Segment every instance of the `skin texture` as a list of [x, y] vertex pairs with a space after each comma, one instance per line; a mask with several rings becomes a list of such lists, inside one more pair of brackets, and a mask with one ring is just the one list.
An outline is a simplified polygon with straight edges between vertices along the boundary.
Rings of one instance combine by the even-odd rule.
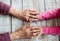
[[[35, 10], [19, 10], [11, 7], [9, 11], [10, 14], [18, 19], [22, 19], [21, 20], [29, 22], [34, 21], [38, 21], [39, 20], [38, 17], [38, 12]], [[30, 38], [35, 37], [39, 35], [39, 31], [41, 31], [39, 29], [32, 26], [33, 27], [31, 27], [27, 25], [28, 26], [23, 26], [23, 27], [17, 30], [17, 31], [10, 34], [11, 40], [22, 38], [32, 39]]]
[[30, 39], [36, 37], [40, 34], [41, 30], [41, 28], [35, 26], [31, 26], [25, 25], [27, 26], [24, 26], [21, 28], [17, 30], [15, 31], [17, 32], [15, 32], [11, 34], [10, 33], [11, 40], [24, 38], [26, 39]]
[[35, 10], [26, 10], [28, 9], [24, 10], [19, 10], [11, 7], [9, 11], [9, 13], [15, 17], [24, 21], [29, 21], [27, 22], [34, 21], [38, 21], [39, 20], [38, 17], [38, 12]]
[[[12, 8], [12, 7], [10, 8], [11, 7], [3, 3], [1, 1], [0, 4], [1, 6], [0, 6], [0, 9], [2, 10], [1, 13], [5, 14], [5, 15], [10, 13], [12, 15], [18, 19], [20, 19], [24, 21], [32, 22], [31, 21], [38, 21], [40, 19], [40, 20], [47, 20], [47, 19], [51, 19], [51, 18], [60, 18], [60, 8], [51, 11], [44, 12], [39, 14], [39, 16], [38, 16], [38, 12], [34, 10], [18, 10], [18, 9]], [[13, 32], [12, 34], [10, 34], [11, 40], [13, 40], [13, 39], [19, 39], [19, 38], [29, 38], [29, 39], [33, 37], [35, 37], [38, 36], [40, 33], [43, 32], [43, 30], [46, 30], [46, 28], [43, 29], [43, 28], [41, 28], [36, 26], [29, 26], [27, 25], [27, 26], [24, 26], [16, 31], [16, 32]], [[47, 28], [50, 30], [48, 33], [45, 32], [45, 31], [44, 32], [45, 32], [44, 34], [46, 33], [47, 34], [49, 33], [49, 34], [60, 34], [58, 33], [60, 30], [59, 28], [55, 28], [53, 29], [53, 27], [52, 28]], [[5, 8], [5, 7], [7, 7]], [[38, 18], [40, 18], [38, 19]], [[56, 29], [58, 29], [56, 30]], [[3, 7], [4, 7], [4, 8]], [[9, 8], [10, 8], [10, 9]], [[9, 11], [9, 12], [8, 12]], [[49, 32], [50, 32], [50, 33]], [[54, 32], [54, 33], [53, 33]], [[57, 33], [56, 33], [57, 32]]]

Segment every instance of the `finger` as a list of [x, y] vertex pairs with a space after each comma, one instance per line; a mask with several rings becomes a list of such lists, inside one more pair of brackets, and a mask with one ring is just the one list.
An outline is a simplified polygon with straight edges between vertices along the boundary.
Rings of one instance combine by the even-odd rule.
[[34, 15], [36, 16], [27, 14], [25, 17], [27, 21], [32, 21], [30, 20], [35, 21], [37, 21], [38, 18], [39, 21], [39, 15]]
[[39, 32], [35, 33], [34, 32], [32, 36], [35, 37], [39, 35], [41, 33]]
[[40, 13], [38, 12], [30, 12], [31, 15], [38, 15]]
[[31, 26], [31, 28], [29, 29], [34, 30], [40, 30], [42, 28], [35, 26]]
[[28, 13], [24, 16], [26, 19], [30, 17], [27, 17], [31, 14]]
[[40, 30], [31, 30], [31, 33], [36, 33], [42, 31]]
[[28, 18], [26, 18], [26, 21], [28, 21]]
[[39, 32], [35, 33], [32, 34], [35, 35], [40, 34], [40, 32]]
[[27, 17], [34, 19], [39, 19], [39, 15], [34, 15], [36, 16], [32, 15], [30, 15]]
[[41, 29], [30, 29], [31, 33], [41, 32]]
[[38, 21], [40, 19], [35, 19], [29, 18], [30, 23], [32, 21]]
[[40, 19], [31, 19], [31, 21], [38, 21]]
[[36, 10], [32, 9], [28, 11], [32, 12], [36, 12]]

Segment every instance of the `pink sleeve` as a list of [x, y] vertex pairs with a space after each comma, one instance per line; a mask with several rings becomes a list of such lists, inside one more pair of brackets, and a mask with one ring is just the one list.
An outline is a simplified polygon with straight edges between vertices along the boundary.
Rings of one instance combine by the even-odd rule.
[[39, 13], [39, 19], [41, 20], [45, 20], [53, 18], [59, 18], [60, 16], [60, 8], [50, 11]]
[[57, 27], [43, 27], [42, 32], [42, 34], [46, 34], [47, 36], [47, 34], [54, 35], [60, 35], [60, 26], [55, 26]]

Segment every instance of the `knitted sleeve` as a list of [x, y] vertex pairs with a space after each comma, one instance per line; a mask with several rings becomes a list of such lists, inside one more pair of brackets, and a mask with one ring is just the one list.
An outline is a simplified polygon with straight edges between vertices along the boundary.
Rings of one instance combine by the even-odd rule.
[[60, 26], [55, 26], [51, 27], [43, 27], [42, 31], [42, 35], [43, 34], [49, 35], [47, 34], [54, 35], [60, 35]]
[[4, 14], [5, 15], [9, 14], [9, 12], [10, 6], [5, 4], [4, 3], [0, 1], [0, 14]]
[[0, 34], [0, 41], [11, 41], [9, 33], [8, 32], [6, 33]]
[[60, 16], [60, 8], [57, 9], [45, 12], [43, 12], [39, 13], [39, 19], [41, 20], [45, 20], [55, 18], [59, 18]]

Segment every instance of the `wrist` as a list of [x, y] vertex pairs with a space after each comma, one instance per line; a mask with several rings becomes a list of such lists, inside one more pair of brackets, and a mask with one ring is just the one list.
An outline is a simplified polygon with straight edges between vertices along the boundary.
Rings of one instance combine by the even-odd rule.
[[11, 7], [9, 11], [10, 14], [13, 15], [17, 13], [17, 9], [16, 9], [12, 7]]
[[21, 17], [22, 13], [22, 10], [14, 9], [16, 8], [11, 7], [9, 11], [10, 14], [15, 17], [19, 19], [23, 18]]
[[18, 31], [16, 31], [17, 35], [18, 40], [19, 38], [23, 38], [24, 34], [22, 30], [21, 29]]
[[22, 38], [22, 32], [15, 32], [10, 34], [11, 40], [13, 40], [17, 39]]
[[10, 36], [11, 40], [17, 39], [15, 31], [14, 33], [11, 33]]

